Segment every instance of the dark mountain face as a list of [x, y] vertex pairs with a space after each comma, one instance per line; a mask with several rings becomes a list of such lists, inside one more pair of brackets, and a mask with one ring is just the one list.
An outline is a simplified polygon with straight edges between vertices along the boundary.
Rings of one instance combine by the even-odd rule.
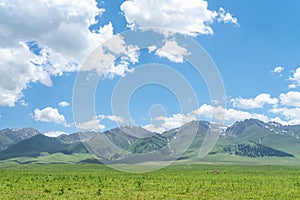
[[254, 157], [267, 157], [265, 156], [272, 157], [294, 157], [294, 155], [278, 150], [275, 149], [261, 144], [253, 143], [249, 143], [247, 144], [229, 145], [223, 148], [223, 149], [225, 152], [229, 152], [230, 154], [234, 154], [239, 156]]
[[0, 159], [7, 159], [17, 157], [35, 157], [39, 156], [43, 153], [50, 153], [48, 154], [59, 153], [69, 154], [78, 153], [87, 153], [87, 151], [81, 142], [74, 143], [70, 144], [65, 143], [56, 138], [54, 138], [48, 137], [42, 134], [38, 134], [30, 138], [23, 140], [15, 145], [8, 148], [0, 152]]
[[132, 153], [141, 152], [151, 152], [160, 148], [162, 144], [164, 144], [163, 140], [167, 140], [159, 134], [150, 132], [140, 127], [130, 126], [123, 126], [125, 127], [116, 128], [103, 132], [96, 133], [91, 137], [89, 139], [89, 135], [85, 135], [87, 139], [85, 139], [84, 144], [88, 150], [100, 158], [107, 160], [119, 160]]
[[67, 143], [71, 143], [82, 142], [87, 140], [87, 141], [99, 134], [102, 134], [99, 132], [76, 132], [78, 133], [73, 133], [68, 135], [66, 134], [58, 136], [57, 139], [61, 141], [62, 142]]
[[238, 135], [242, 133], [245, 129], [250, 127], [251, 126], [264, 127], [265, 123], [261, 121], [256, 119], [245, 119], [247, 120], [236, 122], [230, 127], [226, 129], [226, 135]]
[[123, 149], [128, 149], [130, 145], [134, 143], [138, 140], [144, 138], [148, 138], [156, 134], [151, 132], [150, 132], [140, 127], [132, 126], [123, 126], [125, 127], [116, 128], [105, 132], [102, 134], [105, 134], [108, 139], [114, 144], [119, 147]]
[[180, 132], [184, 132], [186, 128], [193, 127], [193, 130], [197, 132], [195, 136], [195, 137], [203, 135], [205, 135], [210, 128], [210, 123], [205, 121], [194, 121], [187, 123], [180, 127], [173, 129], [172, 129], [161, 134], [163, 136], [170, 140], [173, 140]]
[[292, 136], [298, 139], [300, 139], [300, 125], [294, 125], [290, 126], [285, 126], [281, 127], [281, 130], [282, 134], [290, 133]]
[[87, 142], [91, 140], [95, 140], [99, 139], [104, 136], [114, 144], [121, 148], [126, 149], [130, 146], [129, 145], [135, 142], [140, 139], [144, 138], [148, 138], [152, 136], [157, 135], [157, 133], [153, 133], [142, 128], [143, 127], [129, 126], [126, 126], [122, 127], [116, 128], [103, 132], [80, 132], [67, 135], [62, 135], [56, 138], [65, 143], [72, 143], [82, 141]]
[[30, 138], [36, 135], [40, 134], [40, 132], [35, 129], [31, 128], [25, 128], [23, 129], [8, 129], [0, 130], [0, 151], [4, 150], [22, 141], [22, 140]]
[[157, 151], [165, 147], [168, 143], [167, 139], [161, 135], [159, 134], [157, 134], [148, 138], [143, 138], [139, 139], [131, 145], [128, 147], [128, 151], [129, 151], [133, 153], [148, 153], [152, 152]]
[[296, 139], [300, 138], [300, 125], [295, 125], [291, 126], [291, 125], [286, 126], [276, 122], [271, 122], [265, 123], [259, 120], [255, 119], [246, 119], [248, 120], [241, 121], [234, 123], [231, 127], [227, 128], [226, 132], [225, 133], [226, 136], [237, 136], [243, 133], [249, 134], [254, 133], [252, 134], [261, 133], [262, 138], [263, 136], [262, 132], [263, 133], [279, 135], [284, 135], [296, 138]]
[[[300, 126], [285, 126], [280, 124], [276, 122], [271, 122], [265, 123], [261, 121], [254, 119], [250, 119], [239, 122], [237, 122], [226, 130], [225, 135], [219, 143], [219, 148], [223, 148], [224, 151], [233, 154], [241, 156], [254, 157], [263, 157], [267, 156], [276, 157], [295, 157], [300, 156], [300, 148], [299, 150], [300, 142]], [[224, 143], [221, 146], [220, 143]]]

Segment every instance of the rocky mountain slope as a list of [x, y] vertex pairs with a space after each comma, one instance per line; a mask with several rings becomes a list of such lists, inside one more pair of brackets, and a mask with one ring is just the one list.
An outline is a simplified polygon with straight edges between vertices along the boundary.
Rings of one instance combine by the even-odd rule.
[[208, 156], [225, 155], [249, 158], [281, 158], [300, 159], [300, 126], [284, 126], [278, 123], [274, 122], [265, 123], [255, 119], [250, 119], [238, 122], [229, 127], [202, 121], [194, 121], [186, 124], [181, 127], [167, 131], [161, 134], [150, 132], [140, 127], [131, 126], [121, 127], [102, 132], [93, 132], [75, 133], [67, 135], [62, 135], [56, 138], [51, 138], [39, 133], [37, 130], [28, 128], [19, 130], [7, 129], [0, 131], [0, 142], [1, 146], [0, 157], [1, 160], [22, 157], [38, 157], [47, 154], [54, 154], [59, 153], [69, 155], [84, 153], [91, 153], [103, 160], [115, 162], [121, 161], [128, 162], [139, 160], [145, 161], [141, 157], [147, 155], [150, 161], [162, 161], [172, 159], [182, 160], [197, 159], [201, 153], [207, 151]]

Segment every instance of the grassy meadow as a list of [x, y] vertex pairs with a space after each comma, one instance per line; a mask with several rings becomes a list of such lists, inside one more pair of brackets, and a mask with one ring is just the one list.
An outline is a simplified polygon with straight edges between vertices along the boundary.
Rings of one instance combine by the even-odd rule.
[[103, 165], [95, 164], [37, 164], [15, 165], [2, 165], [0, 167], [0, 199], [69, 199], [280, 199], [300, 199], [300, 168], [293, 166], [288, 167], [272, 166], [225, 166], [190, 164], [177, 164], [154, 172], [141, 174], [135, 174], [116, 171]]

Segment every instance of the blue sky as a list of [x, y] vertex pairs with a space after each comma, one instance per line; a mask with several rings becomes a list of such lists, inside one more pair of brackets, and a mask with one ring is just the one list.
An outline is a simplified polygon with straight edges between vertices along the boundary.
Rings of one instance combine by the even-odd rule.
[[[138, 73], [137, 69], [145, 64], [153, 63], [167, 66], [188, 81], [196, 96], [198, 107], [184, 113], [180, 110], [180, 103], [168, 86], [164, 87], [154, 84], [141, 87], [132, 94], [126, 108], [132, 119], [131, 123], [159, 132], [175, 127], [194, 119], [210, 120], [211, 113], [225, 111], [224, 123], [229, 125], [235, 121], [251, 118], [256, 118], [266, 121], [275, 121], [285, 124], [300, 124], [300, 65], [299, 60], [300, 50], [299, 46], [300, 42], [300, 1], [292, 0], [287, 2], [266, 0], [266, 1], [250, 0], [241, 1], [233, 0], [193, 0], [186, 2], [177, 0], [155, 1], [118, 0], [114, 1], [80, 1], [68, 0], [14, 2], [2, 0], [0, 6], [0, 128], [11, 128], [32, 127], [50, 135], [75, 132], [79, 130], [104, 130], [128, 123], [125, 116], [119, 116], [111, 108], [114, 88], [118, 85], [119, 81]], [[114, 66], [95, 66], [85, 71], [97, 74], [98, 85], [95, 92], [95, 116], [89, 116], [83, 121], [74, 120], [73, 92], [76, 79], [89, 55], [99, 46], [112, 37], [117, 39], [119, 34], [125, 31], [140, 31], [153, 26], [183, 34], [203, 47], [217, 66], [223, 81], [226, 94], [226, 108], [212, 105], [208, 89], [204, 80], [184, 58], [198, 52], [189, 52], [189, 48], [166, 33], [160, 33], [162, 38], [150, 53], [148, 48], [140, 50], [128, 44], [116, 48], [114, 53], [120, 50], [122, 57], [114, 57]], [[142, 75], [137, 79], [145, 80], [148, 75]], [[102, 59], [109, 59], [107, 54], [103, 54]], [[153, 70], [153, 76], [161, 72]], [[106, 67], [107, 71], [103, 71], [102, 67]], [[166, 79], [171, 78], [165, 73]], [[169, 82], [176, 82], [173, 78]]]

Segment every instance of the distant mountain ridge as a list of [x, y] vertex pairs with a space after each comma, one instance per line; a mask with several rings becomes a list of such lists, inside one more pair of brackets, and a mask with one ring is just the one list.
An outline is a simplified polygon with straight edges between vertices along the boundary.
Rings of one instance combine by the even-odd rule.
[[[165, 132], [161, 134], [150, 132], [140, 127], [130, 126], [116, 128], [103, 132], [82, 132], [64, 135], [54, 138], [47, 137], [36, 130], [31, 128], [21, 129], [5, 129], [0, 131], [0, 142], [1, 146], [0, 155], [0, 160], [10, 159], [20, 157], [37, 157], [50, 154], [55, 154], [60, 153], [66, 155], [81, 154], [90, 152], [97, 155], [101, 159], [113, 161], [124, 160], [132, 160], [137, 155], [149, 154], [155, 156], [155, 152], [160, 151], [160, 161], [174, 158], [182, 151], [183, 155], [177, 159], [186, 160], [190, 159], [196, 160], [206, 135], [209, 131], [214, 130], [215, 137], [220, 137], [217, 143], [207, 157], [220, 159], [234, 156], [234, 158], [262, 158], [266, 157], [275, 158], [287, 158], [300, 160], [300, 125], [290, 126], [285, 126], [275, 122], [271, 122], [265, 123], [256, 119], [247, 119], [247, 120], [236, 122], [230, 127], [214, 124], [204, 121], [193, 121], [182, 126]], [[194, 134], [188, 131], [197, 130]], [[184, 150], [185, 145], [190, 147]], [[192, 139], [192, 143], [188, 142]]]
[[30, 138], [36, 135], [41, 134], [38, 130], [31, 128], [25, 128], [21, 129], [6, 129], [0, 130], [0, 151], [1, 151], [22, 141], [22, 140]]
[[255, 119], [245, 119], [247, 120], [237, 122], [235, 123], [231, 126], [226, 129], [226, 135], [238, 135], [242, 133], [248, 128], [252, 126], [256, 126], [258, 128], [266, 130], [271, 132], [275, 134], [284, 135], [289, 135], [298, 139], [299, 137], [300, 139], [300, 125], [282, 125], [279, 123], [275, 122], [271, 122], [265, 123], [259, 120]]
[[41, 155], [45, 153], [51, 154], [56, 153], [70, 154], [79, 153], [87, 153], [86, 149], [81, 142], [71, 143], [73, 144], [67, 143], [65, 143], [56, 138], [54, 138], [48, 137], [42, 134], [38, 134], [30, 138], [26, 139], [25, 139], [17, 144], [6, 149], [0, 152], [0, 159], [7, 159], [17, 157], [36, 157]]

